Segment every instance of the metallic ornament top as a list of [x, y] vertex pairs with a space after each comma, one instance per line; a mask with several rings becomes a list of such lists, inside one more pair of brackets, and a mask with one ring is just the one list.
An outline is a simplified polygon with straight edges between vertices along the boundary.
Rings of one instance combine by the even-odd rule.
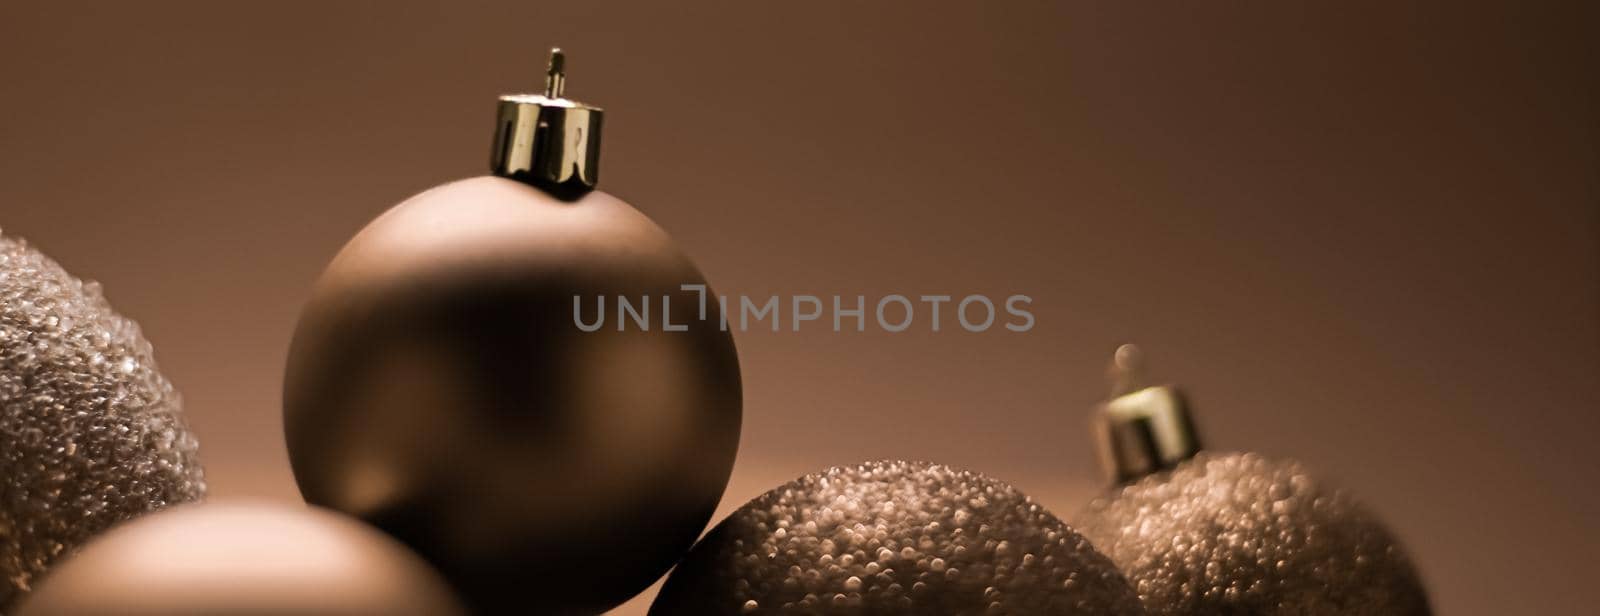
[[1053, 614], [1123, 615], [1143, 613], [1131, 588], [1112, 563], [1053, 515], [1008, 484], [977, 474], [921, 462], [882, 461], [834, 468], [797, 479], [744, 505], [710, 532], [672, 573], [651, 609], [652, 616], [758, 614], [880, 614], [884, 615]]
[[1112, 397], [1096, 411], [1094, 421], [1103, 468], [1111, 481], [1122, 482], [1136, 479], [1157, 471], [1169, 469], [1199, 452], [1201, 445], [1184, 396], [1178, 388], [1168, 385], [1142, 386], [1142, 354], [1134, 345], [1124, 345], [1116, 351], [1111, 369]]
[[1093, 502], [1076, 521], [1078, 529], [1123, 569], [1152, 615], [1347, 616], [1427, 616], [1431, 612], [1419, 577], [1393, 536], [1346, 492], [1320, 484], [1299, 463], [1266, 459], [1257, 455], [1203, 453], [1171, 470], [1146, 477]]
[[495, 175], [515, 179], [538, 187], [564, 199], [576, 198], [596, 187], [598, 176], [603, 109], [565, 98], [565, 54], [558, 48], [552, 50], [543, 94], [505, 94], [499, 98], [497, 129], [491, 157], [491, 170]]
[[1121, 568], [1133, 584], [1150, 615], [1341, 616], [1427, 616], [1431, 612], [1418, 575], [1397, 542], [1381, 523], [1344, 491], [1318, 483], [1297, 462], [1270, 460], [1254, 454], [1201, 452], [1187, 404], [1176, 386], [1142, 387], [1139, 349], [1127, 344], [1118, 350], [1112, 366], [1112, 399], [1096, 411], [1106, 472], [1119, 487], [1090, 505], [1075, 521], [1079, 529]]
[[80, 281], [20, 239], [0, 236], [0, 613], [16, 602], [54, 562], [112, 525], [168, 505], [201, 499], [207, 488], [196, 456], [197, 444], [182, 418], [179, 395], [159, 372], [151, 348], [136, 323], [114, 312], [96, 283]]

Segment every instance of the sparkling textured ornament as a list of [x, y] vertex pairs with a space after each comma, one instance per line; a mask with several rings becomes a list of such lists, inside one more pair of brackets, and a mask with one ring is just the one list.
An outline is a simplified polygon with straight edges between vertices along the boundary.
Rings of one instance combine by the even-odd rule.
[[45, 577], [37, 592], [25, 601], [18, 616], [237, 616], [296, 615], [343, 616], [450, 616], [463, 613], [446, 584], [427, 564], [388, 536], [344, 516], [303, 506], [211, 504], [178, 507], [117, 527], [70, 558]]
[[1254, 454], [1200, 454], [1171, 470], [1148, 476], [1093, 502], [1076, 524], [1093, 543], [1123, 567], [1152, 614], [1225, 614], [1335, 616], [1405, 616], [1429, 614], [1426, 598], [1414, 569], [1391, 535], [1344, 491], [1326, 487], [1310, 477], [1299, 463], [1266, 459]]
[[290, 354], [284, 396], [287, 439], [295, 476], [307, 501], [361, 517], [406, 542], [438, 567], [478, 613], [597, 613], [622, 602], [654, 582], [689, 548], [711, 517], [728, 480], [738, 443], [742, 400], [736, 351], [715, 303], [682, 286], [705, 285], [705, 279], [663, 231], [638, 211], [608, 194], [583, 191], [593, 179], [599, 110], [559, 98], [560, 74], [553, 71], [546, 96], [504, 97], [494, 170], [503, 177], [479, 177], [435, 188], [394, 207], [360, 232], [330, 264], [305, 308]]
[[884, 461], [830, 469], [792, 481], [746, 504], [710, 532], [672, 573], [651, 609], [652, 616], [714, 616], [726, 614], [877, 614], [886, 615], [1051, 614], [1116, 615], [1142, 613], [1132, 589], [1113, 565], [1078, 534], [1012, 486], [980, 475], [928, 463]]
[[1078, 528], [1125, 571], [1151, 615], [1342, 616], [1428, 616], [1430, 609], [1418, 575], [1392, 535], [1345, 491], [1318, 482], [1297, 462], [1272, 460], [1253, 454], [1201, 452], [1181, 396], [1171, 387], [1131, 388], [1138, 367], [1136, 350], [1126, 346], [1118, 352], [1119, 394], [1100, 411], [1102, 446], [1111, 476], [1127, 483], [1094, 502], [1074, 521]]
[[18, 238], [0, 235], [0, 612], [20, 598], [52, 563], [111, 525], [171, 504], [199, 500], [205, 493], [203, 474], [196, 457], [197, 443], [182, 419], [178, 394], [158, 370], [150, 346], [134, 322], [116, 313], [102, 295], [98, 283], [80, 281]]

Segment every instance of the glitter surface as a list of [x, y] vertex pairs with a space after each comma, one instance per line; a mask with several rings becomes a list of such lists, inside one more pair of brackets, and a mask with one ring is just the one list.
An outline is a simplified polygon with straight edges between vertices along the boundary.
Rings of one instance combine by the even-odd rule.
[[1081, 614], [1114, 615], [1142, 613], [1134, 593], [1109, 560], [1049, 512], [1007, 484], [973, 473], [927, 463], [886, 461], [830, 469], [788, 483], [746, 504], [717, 526], [674, 571], [651, 610], [652, 616], [747, 614], [942, 614]]
[[1425, 616], [1431, 611], [1415, 570], [1391, 535], [1344, 491], [1318, 484], [1299, 463], [1271, 460], [1252, 454], [1202, 454], [1169, 472], [1148, 476], [1092, 503], [1076, 523], [1082, 532], [1120, 566], [1134, 584], [1150, 614], [1346, 616]]
[[135, 323], [113, 312], [95, 282], [82, 282], [19, 239], [0, 235], [0, 612], [13, 605], [55, 560], [115, 523], [167, 505], [198, 500], [206, 489], [196, 455], [197, 443], [181, 418], [179, 396], [157, 369], [150, 346]]

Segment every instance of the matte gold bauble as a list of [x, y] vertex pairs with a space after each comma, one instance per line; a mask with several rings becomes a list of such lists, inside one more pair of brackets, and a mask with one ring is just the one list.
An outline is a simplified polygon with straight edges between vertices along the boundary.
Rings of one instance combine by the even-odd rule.
[[463, 613], [444, 582], [423, 561], [390, 538], [354, 520], [329, 512], [300, 506], [213, 504], [182, 506], [117, 527], [59, 565], [24, 604], [18, 616], [260, 616], [315, 614], [321, 616], [448, 616]]
[[[296, 479], [307, 501], [359, 516], [407, 543], [441, 569], [476, 611], [487, 613], [599, 613], [648, 587], [686, 551], [711, 517], [728, 480], [738, 443], [741, 414], [740, 372], [731, 335], [721, 327], [717, 301], [702, 301], [703, 276], [663, 231], [636, 209], [605, 193], [573, 189], [594, 178], [593, 156], [538, 141], [560, 135], [585, 135], [576, 149], [598, 147], [583, 126], [598, 126], [597, 111], [578, 117], [566, 99], [518, 96], [502, 99], [501, 151], [491, 176], [458, 181], [422, 193], [378, 217], [349, 242], [328, 267], [306, 306], [291, 350], [284, 394], [287, 441]], [[550, 183], [564, 168], [551, 161], [586, 162], [559, 191]]]

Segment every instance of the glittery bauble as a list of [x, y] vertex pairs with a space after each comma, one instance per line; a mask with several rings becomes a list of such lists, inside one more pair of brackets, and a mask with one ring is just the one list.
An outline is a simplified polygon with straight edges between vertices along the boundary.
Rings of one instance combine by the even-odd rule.
[[1391, 534], [1344, 491], [1317, 483], [1299, 463], [1271, 460], [1252, 454], [1201, 454], [1170, 471], [1148, 476], [1093, 502], [1076, 523], [1085, 535], [1124, 569], [1151, 615], [1339, 616], [1427, 616], [1430, 612], [1425, 592], [1414, 569]]
[[313, 508], [285, 505], [208, 504], [177, 507], [115, 528], [68, 559], [44, 578], [37, 592], [23, 602], [19, 616], [255, 616], [278, 615], [357, 616], [449, 616], [464, 614], [443, 580], [418, 557], [382, 533], [345, 516]]
[[[713, 296], [702, 306], [698, 292], [681, 288], [706, 281], [662, 230], [628, 204], [598, 191], [567, 202], [513, 180], [484, 176], [432, 189], [389, 210], [359, 233], [331, 263], [306, 306], [291, 350], [284, 395], [287, 441], [296, 479], [307, 501], [358, 516], [398, 537], [436, 565], [478, 613], [600, 613], [648, 587], [687, 551], [713, 514], [727, 482], [738, 445], [742, 401], [736, 353]], [[619, 297], [626, 298], [641, 319], [619, 316]], [[585, 332], [574, 311], [582, 306], [581, 323], [590, 326], [606, 311], [603, 327]]]
[[203, 474], [196, 457], [197, 443], [181, 416], [179, 395], [159, 372], [150, 347], [136, 323], [114, 312], [95, 282], [82, 282], [18, 238], [0, 236], [0, 612], [21, 597], [54, 561], [113, 524], [171, 504], [198, 500], [206, 492]]
[[870, 614], [889, 615], [1048, 614], [1117, 615], [1142, 613], [1132, 589], [1110, 561], [1073, 530], [1012, 486], [980, 475], [928, 463], [887, 461], [834, 468], [790, 482], [751, 501], [717, 526], [672, 573], [649, 613], [653, 616], [715, 616], [727, 614]]

